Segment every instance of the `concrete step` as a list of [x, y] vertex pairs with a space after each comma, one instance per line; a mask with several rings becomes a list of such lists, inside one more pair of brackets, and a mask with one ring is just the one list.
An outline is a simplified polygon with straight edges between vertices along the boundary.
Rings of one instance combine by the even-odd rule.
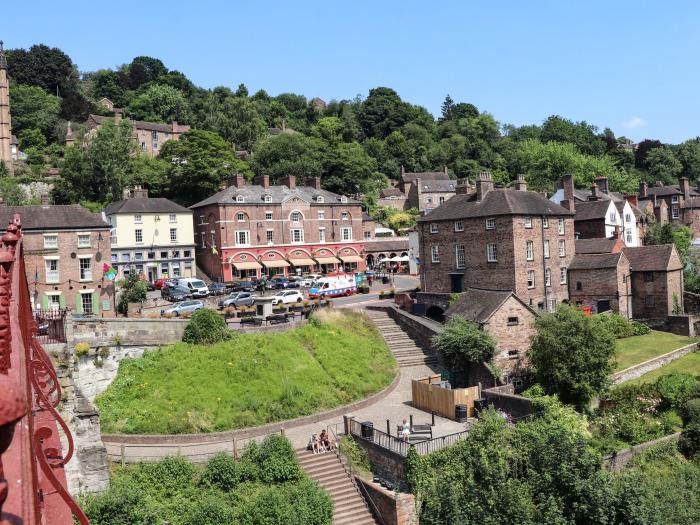
[[344, 513], [341, 518], [340, 515], [337, 519], [334, 515], [333, 525], [355, 525], [359, 523], [361, 519], [370, 519], [369, 523], [375, 523], [369, 511], [365, 508], [363, 509], [359, 509], [349, 513]]

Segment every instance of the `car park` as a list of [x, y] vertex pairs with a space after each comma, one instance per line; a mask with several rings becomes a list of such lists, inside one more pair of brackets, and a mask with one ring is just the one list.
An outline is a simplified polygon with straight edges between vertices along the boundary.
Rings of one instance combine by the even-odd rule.
[[161, 289], [161, 298], [174, 302], [182, 301], [186, 299], [190, 299], [192, 295], [189, 289], [179, 286], [166, 286]]
[[181, 301], [161, 310], [161, 315], [173, 314], [177, 316], [187, 313], [192, 313], [203, 308], [204, 308], [204, 303], [200, 300], [188, 300], [184, 301]]
[[256, 290], [256, 284], [252, 281], [239, 281], [234, 283], [229, 287], [233, 291], [244, 291], [251, 292]]
[[290, 279], [283, 277], [276, 277], [271, 280], [271, 282], [275, 284], [274, 288], [277, 289], [281, 289], [288, 288], [290, 283]]
[[224, 295], [227, 291], [228, 289], [226, 285], [222, 283], [212, 283], [212, 284], [208, 286], [209, 290], [209, 294], [212, 296], [219, 296]]
[[227, 307], [233, 307], [237, 308], [243, 306], [249, 306], [253, 305], [255, 301], [255, 297], [249, 292], [234, 292], [227, 297], [219, 301], [218, 306], [220, 310]]
[[301, 291], [297, 290], [284, 290], [271, 297], [273, 305], [295, 303], [303, 301], [304, 297]]
[[209, 288], [202, 280], [194, 278], [185, 278], [177, 280], [177, 285], [184, 287], [190, 290], [193, 297], [206, 297], [209, 293]]

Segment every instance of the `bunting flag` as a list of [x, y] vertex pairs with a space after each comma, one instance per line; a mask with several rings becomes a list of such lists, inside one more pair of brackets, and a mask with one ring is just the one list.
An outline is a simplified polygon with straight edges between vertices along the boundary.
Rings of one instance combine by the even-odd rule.
[[109, 280], [113, 280], [115, 279], [117, 275], [117, 271], [111, 264], [105, 263], [103, 265], [103, 272], [105, 277]]

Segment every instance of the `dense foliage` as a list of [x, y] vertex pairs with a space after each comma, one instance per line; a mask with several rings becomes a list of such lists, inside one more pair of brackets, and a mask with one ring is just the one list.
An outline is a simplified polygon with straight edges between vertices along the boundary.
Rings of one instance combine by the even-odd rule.
[[312, 323], [286, 332], [238, 335], [235, 340], [204, 346], [183, 343], [146, 353], [143, 358], [123, 360], [113, 384], [95, 400], [100, 410], [103, 431], [114, 433], [178, 433], [211, 432], [258, 425], [305, 415], [342, 405], [367, 396], [387, 386], [396, 375], [395, 361], [382, 338], [364, 315], [339, 310], [315, 315]]
[[126, 314], [128, 310], [128, 303], [141, 302], [146, 301], [147, 295], [147, 287], [145, 282], [133, 271], [127, 278], [119, 283], [121, 289], [117, 306], [118, 313]]
[[116, 468], [111, 472], [111, 488], [103, 494], [83, 497], [82, 507], [94, 525], [151, 525], [157, 523], [168, 523], [172, 525], [220, 525], [230, 523], [253, 525], [280, 523], [292, 525], [330, 525], [334, 506], [329, 496], [317, 485], [304, 476], [299, 466], [291, 444], [280, 436], [271, 434], [259, 446], [253, 441], [238, 461], [223, 453], [211, 458], [203, 469], [198, 469], [181, 457], [169, 457], [157, 463], [144, 463], [133, 466]]
[[623, 338], [646, 335], [650, 333], [651, 329], [646, 325], [637, 321], [630, 320], [621, 315], [612, 313], [605, 313], [597, 316], [600, 323], [616, 338]]
[[451, 370], [461, 372], [468, 372], [470, 366], [490, 361], [494, 356], [496, 345], [495, 340], [475, 323], [468, 321], [463, 316], [455, 315], [446, 322], [443, 331], [433, 338], [433, 344]]
[[614, 336], [599, 319], [603, 316], [587, 316], [581, 311], [569, 305], [560, 305], [554, 313], [541, 315], [536, 322], [537, 333], [528, 352], [528, 356], [533, 367], [537, 381], [548, 394], [556, 394], [565, 402], [585, 406], [592, 397], [606, 388], [609, 383], [609, 376], [614, 367], [613, 358], [615, 351]]
[[213, 344], [228, 340], [232, 338], [234, 334], [228, 327], [223, 317], [213, 310], [208, 308], [204, 308], [195, 312], [185, 328], [183, 335], [183, 342], [193, 344]]

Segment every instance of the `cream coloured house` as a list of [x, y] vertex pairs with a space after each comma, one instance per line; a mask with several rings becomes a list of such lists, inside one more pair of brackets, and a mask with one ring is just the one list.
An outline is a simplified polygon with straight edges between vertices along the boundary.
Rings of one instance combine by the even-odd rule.
[[117, 270], [119, 278], [128, 276], [132, 272], [137, 272], [150, 281], [166, 277], [195, 277], [193, 217], [192, 211], [165, 198], [149, 198], [147, 190], [137, 187], [130, 191], [125, 191], [124, 200], [109, 204], [104, 211], [111, 226], [111, 263]]

